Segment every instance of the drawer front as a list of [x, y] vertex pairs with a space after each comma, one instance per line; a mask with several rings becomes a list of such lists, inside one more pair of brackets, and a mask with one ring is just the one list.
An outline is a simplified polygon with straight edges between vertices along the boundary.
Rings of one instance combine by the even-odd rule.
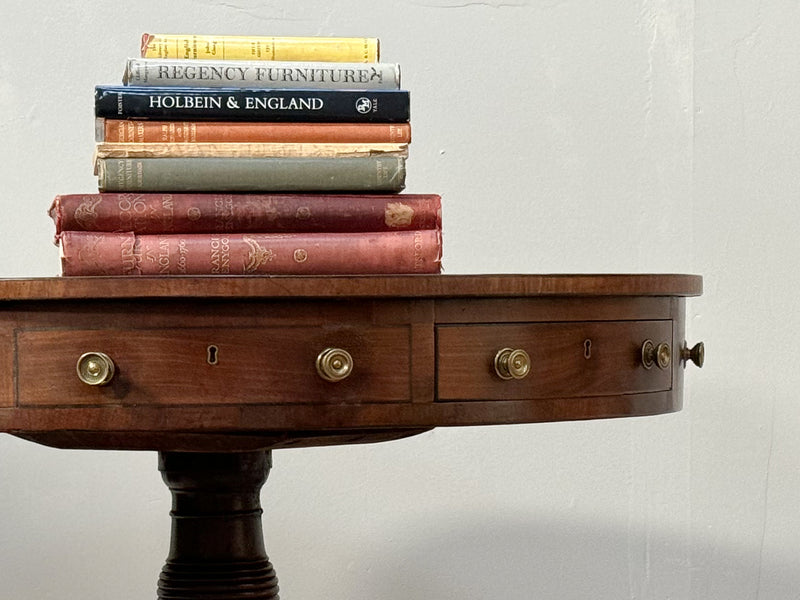
[[[655, 365], [645, 369], [642, 359], [642, 345], [648, 338], [657, 345], [663, 342], [672, 345], [672, 320], [642, 321], [451, 325], [441, 325], [436, 328], [437, 380], [437, 400], [442, 401], [489, 400], [495, 399], [512, 400], [601, 396], [653, 392], [670, 390], [672, 383], [672, 364], [663, 369]], [[505, 348], [524, 350], [530, 358], [530, 372], [522, 379], [502, 379], [495, 371], [495, 354]], [[677, 360], [676, 349], [672, 348], [672, 361]]]
[[[324, 404], [339, 403], [402, 402], [410, 400], [411, 360], [410, 327], [399, 326], [234, 328], [170, 328], [125, 330], [21, 330], [16, 334], [17, 400], [18, 405], [57, 405], [152, 404], [156, 405], [286, 403]], [[106, 386], [91, 386], [79, 380], [76, 369], [78, 358], [86, 352], [102, 352], [113, 360], [116, 373]], [[344, 349], [352, 355], [353, 365], [351, 375], [340, 381], [326, 381], [317, 373], [316, 360], [321, 351], [331, 347]]]

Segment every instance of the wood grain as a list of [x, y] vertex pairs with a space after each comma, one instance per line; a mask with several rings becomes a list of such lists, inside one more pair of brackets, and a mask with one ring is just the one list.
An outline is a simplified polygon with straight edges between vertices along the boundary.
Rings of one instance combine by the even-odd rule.
[[[144, 449], [171, 451], [240, 451], [282, 447], [371, 442], [397, 438], [444, 426], [468, 426], [657, 415], [681, 409], [684, 368], [678, 357], [684, 341], [685, 297], [701, 293], [702, 279], [688, 275], [457, 275], [453, 276], [313, 277], [63, 278], [0, 280], [0, 367], [0, 430], [45, 444], [71, 448]], [[75, 373], [76, 358], [88, 350], [111, 355], [119, 370], [108, 387], [94, 388], [79, 382]], [[492, 356], [503, 346], [524, 346], [534, 359], [534, 372], [523, 381], [503, 381], [492, 372]], [[354, 356], [355, 368], [351, 377], [335, 384], [322, 380], [315, 371], [314, 358], [325, 347], [344, 347]], [[674, 361], [668, 370], [645, 370], [638, 355], [644, 338], [671, 343]], [[206, 363], [208, 345], [216, 346], [220, 362], [213, 366]], [[595, 352], [590, 359], [583, 358], [583, 342], [591, 338]]]
[[631, 275], [617, 274], [577, 275], [433, 275], [339, 276], [310, 277], [298, 276], [228, 276], [112, 277], [73, 277], [14, 279], [0, 280], [0, 301], [48, 299], [90, 299], [193, 297], [256, 298], [300, 297], [311, 298], [337, 297], [380, 298], [409, 297], [417, 298], [476, 297], [585, 296], [661, 296], [680, 297], [697, 296], [702, 293], [702, 277], [695, 275], [666, 274], [662, 275]]

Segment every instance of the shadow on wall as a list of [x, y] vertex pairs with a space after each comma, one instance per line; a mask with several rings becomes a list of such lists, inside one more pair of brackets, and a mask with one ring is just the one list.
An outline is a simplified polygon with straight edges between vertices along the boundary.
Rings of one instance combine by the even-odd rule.
[[751, 599], [759, 586], [759, 568], [769, 579], [770, 598], [796, 598], [800, 585], [800, 572], [793, 565], [769, 564], [760, 558], [759, 551], [739, 551], [735, 548], [717, 548], [712, 556], [691, 556], [687, 533], [647, 531], [646, 527], [577, 521], [549, 522], [515, 522], [506, 515], [501, 519], [479, 516], [467, 522], [452, 523], [432, 530], [427, 524], [416, 533], [414, 523], [405, 524], [406, 531], [413, 532], [413, 546], [370, 547], [372, 562], [361, 575], [359, 590], [348, 596], [394, 600], [420, 598], [431, 600], [483, 600], [500, 596], [505, 600], [621, 600], [668, 598], [675, 600], [724, 598], [728, 600]]

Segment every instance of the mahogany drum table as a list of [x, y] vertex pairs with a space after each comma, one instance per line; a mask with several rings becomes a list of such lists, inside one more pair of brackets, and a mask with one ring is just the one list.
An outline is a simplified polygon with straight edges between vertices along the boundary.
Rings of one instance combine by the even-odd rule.
[[384, 441], [417, 434], [435, 427], [522, 423], [655, 415], [681, 409], [684, 368], [689, 361], [702, 366], [703, 346], [685, 344], [685, 298], [701, 294], [702, 278], [692, 275], [425, 275], [419, 276], [265, 277], [83, 277], [0, 280], [0, 431], [58, 448], [151, 450], [159, 452], [159, 467], [173, 497], [171, 545], [158, 585], [159, 599], [259, 600], [278, 597], [277, 579], [264, 549], [259, 494], [271, 464], [271, 449]]

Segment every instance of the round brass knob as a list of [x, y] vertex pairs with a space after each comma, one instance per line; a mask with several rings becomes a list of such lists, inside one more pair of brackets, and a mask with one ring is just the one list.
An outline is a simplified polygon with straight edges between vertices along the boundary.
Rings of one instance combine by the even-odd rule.
[[335, 382], [343, 380], [351, 374], [353, 367], [353, 361], [352, 357], [346, 350], [338, 348], [327, 348], [318, 354], [316, 361], [316, 368], [319, 375], [324, 379], [328, 381]]
[[115, 366], [113, 360], [107, 355], [101, 352], [87, 352], [80, 356], [77, 362], [76, 368], [78, 377], [83, 383], [93, 386], [102, 386], [108, 384], [114, 376], [115, 370]]
[[702, 368], [704, 363], [704, 342], [698, 342], [690, 350], [686, 344], [681, 352], [681, 357], [685, 362], [692, 361], [697, 367]]
[[671, 349], [670, 345], [664, 342], [657, 344], [648, 339], [643, 343], [641, 353], [641, 358], [643, 366], [648, 369], [655, 365], [662, 369], [668, 368], [671, 363]]
[[529, 355], [522, 349], [503, 348], [496, 353], [494, 360], [494, 366], [495, 372], [500, 378], [505, 380], [516, 379], [522, 379], [529, 374], [531, 367], [531, 361]]

